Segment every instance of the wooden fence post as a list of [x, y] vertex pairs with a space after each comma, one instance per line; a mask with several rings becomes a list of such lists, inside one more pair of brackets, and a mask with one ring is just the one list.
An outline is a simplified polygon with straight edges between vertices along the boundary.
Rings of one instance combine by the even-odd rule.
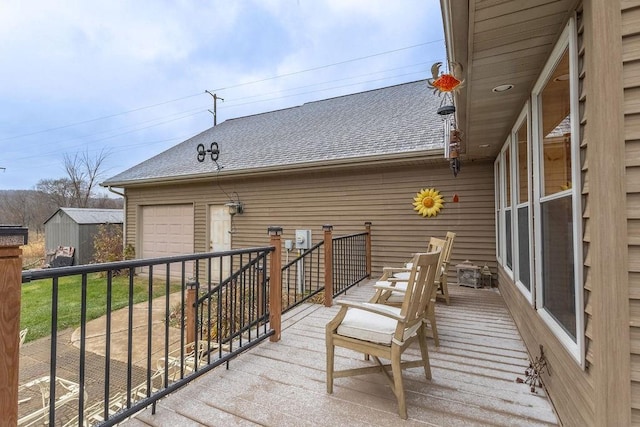
[[324, 295], [324, 305], [331, 308], [333, 299], [333, 256], [332, 233], [332, 225], [327, 224], [323, 225], [324, 237], [324, 288], [325, 286]]
[[197, 307], [196, 308], [197, 294], [198, 283], [195, 279], [187, 282], [186, 284], [187, 288], [186, 301], [186, 305], [185, 309], [186, 313], [186, 343], [189, 344], [195, 342], [196, 329]]
[[371, 230], [372, 222], [365, 222], [365, 228], [367, 233], [366, 238], [366, 270], [368, 278], [371, 278], [372, 266], [372, 261], [371, 238]]
[[17, 425], [18, 415], [18, 387], [19, 375], [20, 319], [22, 272], [22, 251], [20, 246], [27, 243], [28, 230], [22, 227], [8, 226], [0, 226], [0, 379], [0, 413], [6, 425]]
[[281, 336], [282, 291], [281, 272], [282, 247], [281, 242], [282, 227], [270, 226], [268, 230], [270, 237], [270, 243], [275, 249], [271, 256], [269, 272], [269, 307], [270, 325], [275, 333], [270, 337], [270, 341], [275, 342], [280, 340]]

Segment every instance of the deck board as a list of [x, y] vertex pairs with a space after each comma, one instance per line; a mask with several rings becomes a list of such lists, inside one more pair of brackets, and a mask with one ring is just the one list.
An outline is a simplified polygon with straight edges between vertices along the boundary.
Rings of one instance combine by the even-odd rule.
[[[134, 426], [221, 425], [310, 426], [341, 426], [347, 423], [353, 426], [385, 426], [399, 424], [396, 400], [384, 377], [379, 374], [335, 379], [333, 395], [326, 394], [324, 326], [337, 313], [337, 306], [326, 308], [320, 305], [304, 305], [287, 314], [283, 321], [282, 340], [276, 343], [266, 342], [231, 361], [228, 369], [220, 367], [194, 381], [189, 385], [160, 401], [154, 416], [149, 408], [124, 424]], [[557, 420], [550, 403], [543, 390], [533, 394], [526, 385], [514, 382], [517, 376], [523, 377], [528, 363], [528, 355], [502, 298], [496, 290], [463, 288], [453, 285], [450, 289], [451, 305], [438, 304], [436, 310], [440, 340], [438, 349], [429, 338], [429, 350], [433, 379], [427, 382], [421, 368], [405, 370], [404, 375], [409, 420], [402, 423], [409, 426], [513, 425], [542, 426], [557, 425]], [[366, 365], [361, 354], [336, 348], [336, 369]], [[369, 298], [373, 293], [370, 282], [349, 291], [343, 298], [361, 301]], [[420, 357], [417, 345], [405, 353], [409, 359]]]

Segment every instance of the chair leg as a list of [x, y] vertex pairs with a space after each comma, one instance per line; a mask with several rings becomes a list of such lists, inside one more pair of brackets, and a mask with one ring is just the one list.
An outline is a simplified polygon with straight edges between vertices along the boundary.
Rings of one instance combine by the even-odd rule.
[[432, 377], [430, 363], [428, 353], [428, 349], [426, 339], [426, 333], [424, 323], [417, 331], [418, 337], [424, 369], [426, 379], [430, 380]]
[[402, 377], [401, 354], [399, 347], [393, 347], [391, 354], [391, 362], [393, 375], [394, 385], [394, 392], [395, 392], [398, 404], [398, 411], [400, 418], [407, 420], [406, 419], [408, 418]]
[[430, 311], [427, 315], [432, 333], [434, 341], [435, 346], [439, 348], [439, 339], [435, 315], [435, 310], [430, 310]]
[[447, 277], [443, 277], [441, 281], [442, 292], [446, 303], [448, 305], [450, 305], [450, 299], [448, 291]]
[[326, 377], [327, 393], [332, 394], [333, 390], [334, 354], [335, 348], [332, 342], [332, 339], [329, 334], [326, 339]]

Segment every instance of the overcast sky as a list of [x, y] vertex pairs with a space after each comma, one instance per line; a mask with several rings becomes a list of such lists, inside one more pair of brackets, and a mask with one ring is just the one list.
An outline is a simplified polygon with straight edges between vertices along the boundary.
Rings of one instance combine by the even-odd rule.
[[446, 60], [439, 0], [168, 0], [164, 1], [70, 0], [1, 0], [0, 5], [0, 169], [0, 189], [33, 189], [39, 180], [64, 177], [63, 156], [87, 153], [92, 157], [107, 152], [103, 180], [121, 172], [212, 126], [213, 98], [204, 91], [208, 90], [225, 100], [218, 102], [218, 121], [299, 105], [308, 102], [428, 78], [432, 63]]

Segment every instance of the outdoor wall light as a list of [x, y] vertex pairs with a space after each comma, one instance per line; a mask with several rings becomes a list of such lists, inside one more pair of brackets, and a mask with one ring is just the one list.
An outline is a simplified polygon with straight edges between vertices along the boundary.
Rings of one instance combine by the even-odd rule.
[[[226, 195], [230, 198], [229, 202], [225, 203], [225, 205], [227, 208], [229, 213], [232, 217], [237, 214], [242, 214], [243, 212], [243, 205], [241, 201], [240, 202], [238, 193], [234, 191], [233, 193], [232, 191], [232, 196]], [[234, 199], [235, 196], [235, 201]]]
[[242, 202], [238, 201], [231, 201], [225, 204], [225, 205], [228, 209], [229, 214], [232, 216], [243, 213], [243, 206]]

